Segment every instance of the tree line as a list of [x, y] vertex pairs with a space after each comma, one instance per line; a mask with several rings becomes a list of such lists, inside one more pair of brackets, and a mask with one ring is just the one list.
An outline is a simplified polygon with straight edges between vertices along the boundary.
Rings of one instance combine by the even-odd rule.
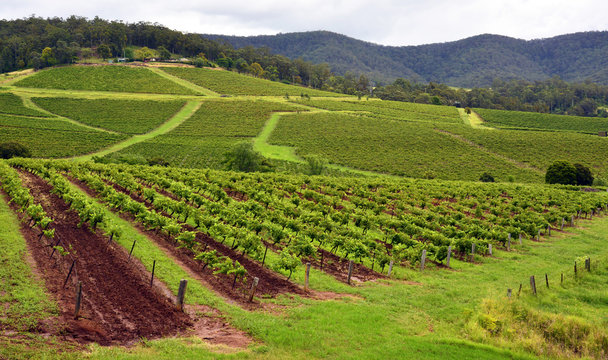
[[95, 56], [102, 58], [121, 57], [132, 59], [144, 59], [152, 57], [163, 59], [180, 56], [191, 58], [197, 66], [217, 66], [266, 79], [359, 96], [375, 96], [383, 99], [431, 104], [527, 111], [588, 116], [608, 116], [601, 106], [608, 103], [608, 87], [589, 82], [574, 84], [568, 83], [557, 77], [542, 81], [509, 80], [494, 80], [490, 88], [458, 89], [436, 83], [420, 83], [400, 78], [390, 84], [382, 86], [371, 81], [367, 75], [347, 72], [343, 75], [333, 74], [328, 63], [314, 64], [300, 58], [292, 59], [282, 55], [274, 54], [266, 47], [255, 48], [251, 45], [236, 49], [226, 41], [209, 39], [197, 34], [186, 34], [149, 22], [127, 23], [105, 20], [98, 17], [91, 19], [75, 16], [64, 18], [43, 18], [32, 16], [28, 18], [12, 20], [0, 20], [0, 73], [29, 68], [38, 69], [49, 66], [72, 63]]

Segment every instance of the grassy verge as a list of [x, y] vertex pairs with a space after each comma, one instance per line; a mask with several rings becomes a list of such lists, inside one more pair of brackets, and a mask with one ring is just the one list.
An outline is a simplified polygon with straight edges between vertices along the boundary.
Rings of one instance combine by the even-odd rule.
[[57, 350], [46, 346], [36, 349], [36, 345], [47, 345], [55, 339], [45, 339], [38, 334], [41, 321], [56, 314], [58, 310], [55, 305], [48, 297], [41, 282], [35, 279], [29, 266], [25, 260], [26, 244], [20, 232], [19, 220], [9, 207], [6, 196], [0, 192], [0, 254], [3, 254], [0, 258], [0, 358], [28, 358], [37, 354], [55, 354]]

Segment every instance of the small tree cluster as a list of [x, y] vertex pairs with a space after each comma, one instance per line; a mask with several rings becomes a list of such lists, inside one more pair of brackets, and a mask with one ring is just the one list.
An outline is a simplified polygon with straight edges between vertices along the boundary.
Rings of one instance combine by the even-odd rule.
[[547, 170], [545, 178], [546, 183], [551, 184], [578, 185], [592, 185], [594, 178], [589, 168], [579, 163], [573, 165], [566, 161], [555, 161]]
[[23, 145], [19, 143], [10, 141], [12, 142], [6, 142], [0, 144], [0, 158], [5, 159], [9, 159], [15, 157], [30, 157], [31, 155], [30, 151]]

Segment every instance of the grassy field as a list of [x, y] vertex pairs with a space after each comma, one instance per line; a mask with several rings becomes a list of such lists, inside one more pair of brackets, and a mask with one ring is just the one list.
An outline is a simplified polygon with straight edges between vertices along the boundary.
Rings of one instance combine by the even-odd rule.
[[91, 126], [105, 129], [124, 134], [143, 134], [157, 127], [177, 112], [186, 103], [178, 101], [147, 101], [125, 100], [96, 100], [65, 98], [33, 98], [32, 101], [37, 105], [50, 112]]
[[126, 92], [196, 95], [195, 91], [183, 87], [154, 73], [148, 69], [125, 66], [109, 66], [74, 66], [53, 68], [40, 71], [35, 74], [14, 83], [16, 87], [22, 87], [73, 90], [82, 90]]

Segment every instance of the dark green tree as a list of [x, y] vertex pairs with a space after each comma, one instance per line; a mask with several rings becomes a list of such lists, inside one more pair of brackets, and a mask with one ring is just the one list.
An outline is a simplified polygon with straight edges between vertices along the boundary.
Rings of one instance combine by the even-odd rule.
[[486, 172], [484, 172], [480, 177], [479, 181], [480, 180], [482, 182], [495, 182], [495, 181], [494, 177], [490, 174]]
[[102, 44], [97, 47], [97, 54], [104, 60], [112, 56], [111, 51], [109, 46], [105, 44]]
[[576, 181], [577, 185], [592, 185], [594, 180], [594, 178], [589, 168], [581, 164], [577, 163], [574, 166], [576, 170]]
[[253, 144], [249, 142], [241, 142], [232, 147], [229, 151], [224, 154], [224, 159], [222, 162], [225, 166], [227, 170], [231, 170], [245, 172], [266, 172], [271, 170], [271, 166], [261, 154], [253, 149]]
[[311, 175], [320, 175], [324, 172], [327, 167], [328, 161], [325, 159], [321, 157], [314, 155], [310, 155], [305, 157], [306, 162], [307, 162], [308, 169], [308, 174]]
[[0, 144], [0, 158], [5, 159], [9, 159], [15, 157], [30, 157], [31, 155], [30, 151], [23, 145], [19, 143], [10, 141], [12, 142], [6, 142]]
[[565, 161], [557, 161], [548, 167], [545, 178], [546, 183], [551, 184], [577, 185], [577, 171], [575, 167], [571, 164]]

